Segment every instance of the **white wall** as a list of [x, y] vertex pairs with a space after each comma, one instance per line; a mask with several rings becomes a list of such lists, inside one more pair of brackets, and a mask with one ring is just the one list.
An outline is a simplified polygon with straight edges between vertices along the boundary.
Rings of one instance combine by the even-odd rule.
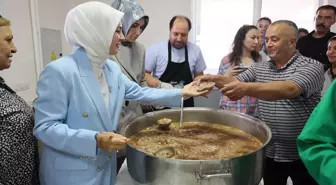
[[[168, 39], [169, 33], [169, 21], [174, 15], [179, 14], [187, 16], [191, 18], [192, 6], [191, 4], [192, 0], [168, 0], [139, 0], [145, 11], [150, 17], [149, 25], [139, 39], [145, 46], [147, 46], [154, 42], [164, 39]], [[42, 27], [61, 30], [63, 34], [63, 32], [64, 23], [67, 12], [72, 8], [81, 3], [88, 1], [89, 0], [57, 0], [59, 1], [51, 0], [38, 0], [40, 22], [40, 26]], [[63, 35], [62, 44], [64, 54], [69, 54], [72, 50], [71, 45], [68, 45]], [[110, 4], [114, 1], [112, 0], [98, 0]], [[165, 9], [170, 11], [161, 11]]]
[[[89, 1], [87, 0], [57, 0], [59, 1], [51, 0], [37, 0], [38, 2], [39, 19], [40, 27], [48, 28], [52, 29], [61, 30], [62, 36], [62, 51], [63, 55], [65, 55], [71, 53], [72, 49], [72, 48], [66, 41], [63, 32], [64, 24], [66, 16], [68, 11], [73, 8], [79, 4]], [[108, 3], [112, 2], [114, 0], [99, 0], [97, 1]]]
[[29, 0], [0, 0], [0, 13], [3, 17], [8, 18], [11, 22], [11, 26], [14, 37], [13, 41], [17, 48], [18, 52], [14, 55], [12, 64], [11, 68], [0, 72], [0, 76], [4, 78], [9, 86], [16, 90], [18, 84], [27, 83], [29, 89], [17, 93], [27, 101], [32, 101], [35, 97], [36, 82], [35, 63], [33, 42], [32, 29], [29, 4]]
[[[149, 17], [149, 25], [140, 37], [139, 36], [139, 41], [145, 45], [145, 46], [149, 46], [151, 43], [159, 41], [165, 39], [169, 39], [169, 22], [172, 17], [176, 15], [183, 15], [188, 17], [192, 20], [193, 19], [192, 12], [192, 0], [142, 0], [144, 1], [139, 1], [143, 7], [145, 12]], [[193, 37], [193, 32], [191, 32], [189, 36], [191, 40]]]
[[[327, 4], [331, 5], [336, 6], [336, 0], [321, 0], [322, 2], [320, 3], [324, 5]], [[336, 32], [336, 24], [334, 24], [331, 28], [332, 33], [333, 32]]]

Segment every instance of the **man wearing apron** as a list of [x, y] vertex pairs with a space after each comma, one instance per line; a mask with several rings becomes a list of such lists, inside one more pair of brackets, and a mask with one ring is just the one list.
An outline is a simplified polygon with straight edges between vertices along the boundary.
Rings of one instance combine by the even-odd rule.
[[[206, 65], [203, 56], [199, 47], [193, 43], [188, 42], [188, 34], [191, 28], [191, 22], [187, 17], [181, 16], [174, 16], [170, 22], [170, 37], [169, 41], [165, 40], [151, 45], [146, 51], [146, 57], [145, 64], [146, 76], [145, 76], [148, 86], [156, 88], [183, 88], [183, 86], [193, 81], [198, 77], [202, 75], [204, 70], [206, 69]], [[192, 97], [184, 101], [184, 107], [194, 107], [194, 101]], [[166, 109], [170, 107], [157, 106], [154, 110]]]
[[[181, 88], [185, 85], [191, 83], [193, 80], [192, 74], [190, 70], [188, 59], [188, 51], [186, 46], [185, 49], [185, 61], [181, 63], [176, 63], [171, 61], [171, 44], [172, 43], [168, 42], [168, 64], [166, 69], [162, 75], [159, 79], [162, 82], [170, 83], [173, 87]], [[194, 102], [192, 97], [184, 101], [184, 106], [187, 107], [194, 107]]]

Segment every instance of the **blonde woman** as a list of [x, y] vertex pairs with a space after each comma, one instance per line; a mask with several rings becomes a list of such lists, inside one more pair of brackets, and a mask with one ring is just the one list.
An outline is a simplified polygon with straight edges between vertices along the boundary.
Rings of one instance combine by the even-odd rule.
[[[5, 83], [4, 79], [0, 77], [0, 185], [39, 185], [38, 172], [38, 146], [37, 141], [33, 135], [34, 119], [33, 109]], [[11, 68], [12, 58], [13, 54], [17, 51], [13, 41], [13, 35], [10, 26], [10, 20], [0, 16], [0, 71], [1, 71]]]

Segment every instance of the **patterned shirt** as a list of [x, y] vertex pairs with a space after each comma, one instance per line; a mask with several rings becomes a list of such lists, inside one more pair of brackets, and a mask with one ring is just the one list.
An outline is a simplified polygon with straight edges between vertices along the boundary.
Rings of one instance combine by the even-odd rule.
[[[253, 116], [255, 116], [256, 102], [256, 98], [248, 96], [244, 96], [242, 99], [235, 101], [233, 101], [228, 98], [222, 94], [219, 107], [222, 109], [234, 111], [236, 111], [247, 114]], [[220, 75], [224, 75], [225, 73], [230, 67], [232, 65], [230, 61], [229, 60], [229, 56], [225, 56], [222, 60], [220, 65], [219, 68], [218, 74]], [[244, 66], [241, 62], [240, 66], [243, 67], [247, 67], [249, 66]]]
[[4, 80], [0, 76], [0, 185], [39, 185], [39, 180], [38, 171], [39, 165], [38, 144], [36, 139], [33, 135], [34, 117], [33, 109], [20, 97], [11, 89], [5, 84]]
[[280, 162], [291, 162], [299, 159], [296, 142], [298, 136], [302, 130], [310, 115], [315, 107], [319, 103], [321, 96], [321, 92], [324, 80], [324, 72], [323, 65], [318, 61], [303, 56], [297, 52], [288, 62], [286, 65], [279, 69], [277, 69], [274, 61], [262, 62], [256, 63], [250, 68], [237, 76], [237, 80], [245, 82], [257, 82], [264, 83], [274, 81], [292, 81], [300, 87], [303, 93], [299, 96], [293, 99], [288, 99], [272, 101], [257, 100], [257, 117], [269, 125], [272, 131], [272, 138], [266, 149], [266, 156]]

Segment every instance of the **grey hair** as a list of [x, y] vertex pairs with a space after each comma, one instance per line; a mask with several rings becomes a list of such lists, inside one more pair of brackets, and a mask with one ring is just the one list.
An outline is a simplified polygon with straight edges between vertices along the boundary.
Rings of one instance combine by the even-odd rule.
[[269, 26], [271, 26], [281, 24], [285, 24], [290, 27], [294, 29], [296, 34], [295, 33], [296, 37], [297, 38], [298, 38], [299, 32], [299, 30], [297, 26], [293, 21], [287, 20], [278, 20], [274, 22]]

